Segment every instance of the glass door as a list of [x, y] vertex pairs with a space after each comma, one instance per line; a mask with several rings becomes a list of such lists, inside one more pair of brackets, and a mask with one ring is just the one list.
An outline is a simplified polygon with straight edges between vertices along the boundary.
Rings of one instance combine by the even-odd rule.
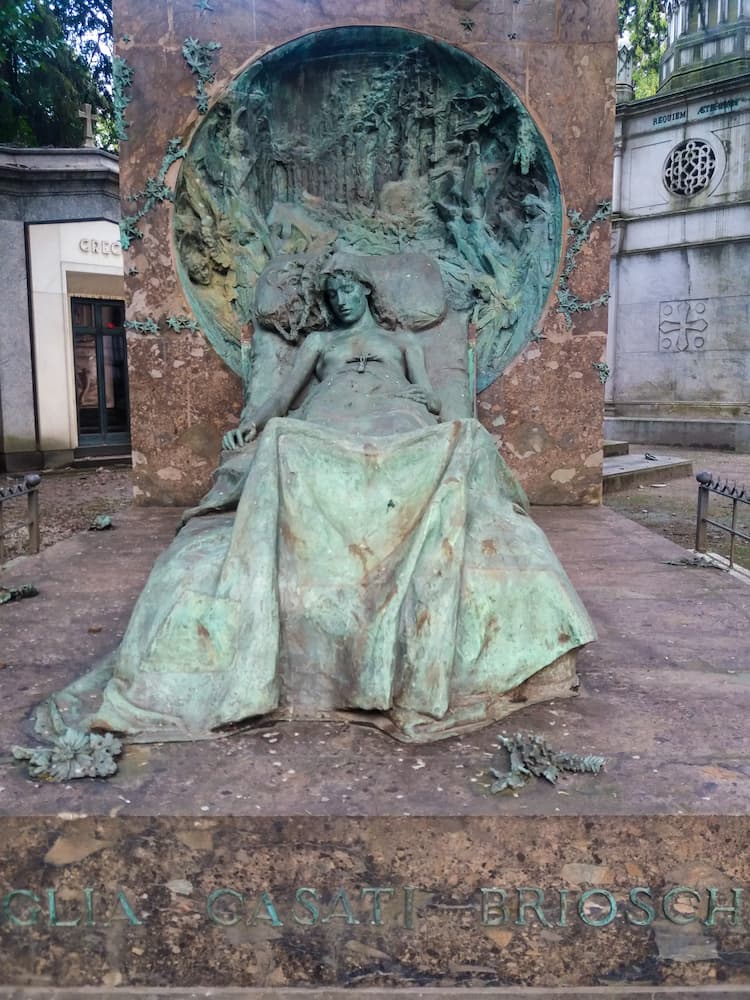
[[71, 301], [79, 446], [129, 443], [129, 419], [126, 340], [124, 325], [124, 306], [123, 302], [76, 298]]

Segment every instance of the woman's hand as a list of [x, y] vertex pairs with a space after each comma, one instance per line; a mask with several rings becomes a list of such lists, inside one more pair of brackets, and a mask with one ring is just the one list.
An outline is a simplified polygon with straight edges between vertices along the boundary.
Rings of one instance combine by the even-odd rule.
[[441, 403], [439, 397], [429, 390], [417, 385], [411, 385], [398, 394], [402, 398], [406, 398], [423, 405], [433, 414], [439, 414], [441, 409]]
[[240, 424], [240, 426], [227, 432], [222, 439], [222, 449], [230, 451], [238, 450], [255, 439], [257, 436], [257, 428], [255, 423], [251, 422], [246, 424]]
[[433, 413], [435, 415], [439, 415], [441, 411], [441, 400], [437, 395], [429, 391], [425, 396], [425, 404], [429, 412]]

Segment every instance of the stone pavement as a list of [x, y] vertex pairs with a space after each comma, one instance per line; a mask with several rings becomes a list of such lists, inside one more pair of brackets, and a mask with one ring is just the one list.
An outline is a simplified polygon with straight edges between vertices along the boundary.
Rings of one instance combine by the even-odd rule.
[[[34, 743], [23, 722], [32, 706], [79, 674], [116, 645], [154, 558], [168, 543], [180, 513], [171, 509], [131, 508], [115, 516], [116, 530], [78, 534], [34, 556], [17, 559], [0, 574], [0, 584], [35, 583], [40, 596], [0, 607], [0, 815], [54, 815], [61, 811], [102, 815], [400, 816], [461, 815], [490, 816], [685, 815], [746, 814], [750, 813], [750, 640], [747, 625], [750, 609], [750, 587], [718, 571], [681, 565], [686, 551], [606, 508], [535, 508], [535, 513], [594, 618], [600, 638], [579, 656], [580, 698], [528, 708], [474, 735], [423, 747], [406, 747], [367, 727], [332, 723], [278, 723], [209, 742], [128, 747], [117, 776], [106, 781], [79, 781], [67, 786], [34, 783], [8, 758], [11, 745]], [[606, 756], [606, 773], [566, 777], [557, 787], [541, 782], [514, 795], [489, 795], [487, 772], [499, 731], [540, 732], [560, 749]]]

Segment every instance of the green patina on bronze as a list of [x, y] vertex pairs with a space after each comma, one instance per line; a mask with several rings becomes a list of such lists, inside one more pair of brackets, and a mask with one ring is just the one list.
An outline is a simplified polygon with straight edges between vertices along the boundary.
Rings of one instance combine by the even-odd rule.
[[595, 755], [582, 755], [554, 750], [543, 736], [518, 733], [510, 737], [498, 735], [498, 742], [507, 755], [507, 763], [494, 762], [488, 773], [494, 780], [490, 788], [491, 793], [520, 789], [526, 785], [532, 777], [542, 778], [551, 783], [555, 783], [562, 772], [599, 774], [606, 764], [605, 758]]
[[29, 773], [32, 778], [52, 782], [66, 782], [73, 779], [87, 777], [107, 777], [117, 772], [117, 762], [113, 759], [122, 752], [122, 743], [110, 733], [100, 734], [74, 729], [66, 726], [53, 699], [48, 701], [49, 725], [47, 736], [52, 745], [45, 747], [26, 748], [14, 745], [12, 755], [15, 760], [28, 762]]
[[134, 72], [124, 58], [117, 57], [113, 58], [113, 102], [116, 138], [120, 141], [126, 141], [129, 124], [124, 116], [126, 108], [131, 103], [132, 97], [125, 91], [132, 86]]
[[179, 332], [186, 330], [196, 333], [199, 329], [197, 322], [189, 317], [170, 315], [166, 320], [167, 327], [175, 332]]
[[234, 371], [244, 374], [240, 330], [254, 321], [256, 282], [271, 258], [281, 255], [324, 254], [343, 249], [370, 256], [421, 251], [438, 261], [452, 308], [472, 320], [476, 328], [477, 387], [480, 391], [496, 379], [529, 340], [552, 288], [562, 248], [563, 224], [559, 186], [550, 154], [533, 120], [510, 88], [481, 62], [449, 45], [398, 28], [348, 27], [315, 33], [290, 43], [252, 64], [214, 105], [194, 135], [176, 187], [175, 236], [181, 278], [200, 325], [213, 346]]
[[602, 384], [606, 384], [611, 374], [610, 366], [603, 362], [592, 362], [592, 368], [597, 372], [599, 379]]
[[[269, 54], [244, 73], [198, 128], [182, 167], [175, 198], [175, 237], [181, 274], [200, 328], [246, 383], [240, 426], [228, 430], [216, 483], [155, 565], [120, 646], [99, 667], [55, 697], [67, 724], [151, 739], [195, 739], [257, 716], [358, 718], [409, 742], [425, 742], [472, 730], [529, 703], [570, 694], [576, 682], [572, 653], [596, 633], [544, 535], [528, 515], [525, 494], [497, 453], [495, 441], [473, 416], [475, 389], [490, 383], [530, 339], [554, 279], [561, 242], [560, 198], [548, 151], [518, 99], [488, 69], [457, 50], [403, 30], [350, 28], [317, 33]], [[36, 717], [41, 733], [50, 725], [43, 707]], [[157, 196], [147, 185], [143, 208]], [[153, 183], [165, 187], [165, 167]]]
[[113, 87], [112, 94], [116, 137], [120, 141], [126, 141], [129, 124], [125, 118], [125, 110], [132, 100], [131, 96], [125, 92], [133, 85], [134, 71], [123, 58], [115, 56], [112, 63], [112, 73]]
[[24, 584], [19, 586], [9, 587], [0, 586], [0, 605], [23, 599], [31, 598], [39, 595], [38, 589], [33, 584]]
[[[114, 730], [149, 739], [196, 739], [224, 726], [262, 715], [356, 717], [409, 742], [424, 742], [472, 730], [527, 703], [570, 694], [576, 680], [570, 653], [595, 637], [593, 627], [542, 532], [528, 515], [524, 493], [498, 455], [494, 440], [471, 415], [464, 320], [447, 309], [440, 271], [431, 259], [413, 253], [370, 258], [340, 253], [319, 270], [317, 257], [271, 262], [258, 282], [257, 318], [263, 320], [253, 339], [248, 400], [238, 427], [224, 435], [225, 457], [212, 490], [156, 564], [118, 650], [92, 672], [55, 697], [68, 725]], [[300, 318], [327, 317], [319, 330], [296, 325]], [[42, 710], [36, 718], [43, 733], [47, 722]]]
[[[148, 317], [144, 320], [126, 320], [124, 325], [126, 328], [138, 333], [146, 335], [159, 333], [160, 329], [159, 322], [152, 317]], [[186, 316], [171, 315], [166, 318], [166, 324], [167, 328], [175, 332], [181, 332], [186, 330], [192, 332], [198, 332], [199, 328], [197, 322], [193, 319]]]
[[124, 324], [125, 328], [141, 334], [157, 334], [159, 331], [159, 323], [152, 317], [148, 317], [144, 320], [136, 320], [130, 319], [126, 320]]

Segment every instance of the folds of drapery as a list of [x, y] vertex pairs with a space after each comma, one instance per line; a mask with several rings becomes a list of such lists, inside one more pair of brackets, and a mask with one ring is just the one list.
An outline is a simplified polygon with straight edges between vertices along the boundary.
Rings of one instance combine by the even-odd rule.
[[220, 727], [283, 709], [291, 717], [361, 709], [407, 740], [436, 723], [449, 736], [452, 720], [491, 721], [493, 701], [573, 649], [595, 638], [592, 624], [545, 537], [526, 512], [524, 494], [499, 456], [492, 437], [475, 420], [461, 420], [385, 437], [351, 437], [287, 417], [268, 422], [244, 476], [236, 512], [192, 519], [157, 562], [136, 607], [121, 646], [98, 668], [55, 697], [68, 722], [164, 739], [198, 738]]

